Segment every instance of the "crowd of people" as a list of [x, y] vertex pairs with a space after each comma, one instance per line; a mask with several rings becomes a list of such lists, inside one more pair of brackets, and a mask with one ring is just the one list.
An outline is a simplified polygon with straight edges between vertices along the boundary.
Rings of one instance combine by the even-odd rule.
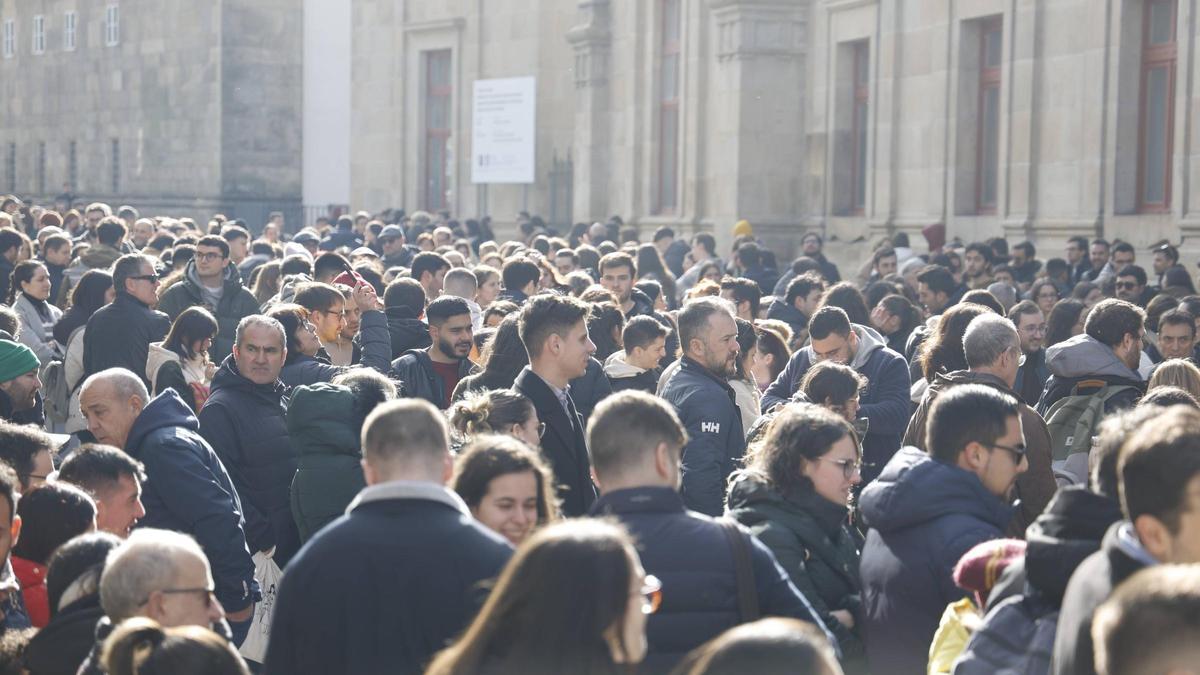
[[135, 208], [98, 203], [48, 208], [5, 196], [0, 205], [0, 477], [0, 674], [502, 673], [1125, 674], [1195, 672], [1200, 641], [1200, 296], [1170, 243], [1153, 247], [1150, 275], [1129, 243], [1071, 238], [1062, 257], [1039, 261], [1033, 243], [947, 241], [943, 227], [926, 227], [920, 254], [903, 233], [879, 242], [844, 279], [814, 231], [799, 236], [800, 256], [783, 267], [743, 220], [723, 251], [711, 232], [680, 239], [667, 226], [646, 233], [615, 218], [558, 232], [523, 212], [511, 239], [498, 240], [488, 219], [456, 221], [448, 213], [356, 212], [288, 233], [281, 214], [253, 227], [239, 220], [142, 217]]

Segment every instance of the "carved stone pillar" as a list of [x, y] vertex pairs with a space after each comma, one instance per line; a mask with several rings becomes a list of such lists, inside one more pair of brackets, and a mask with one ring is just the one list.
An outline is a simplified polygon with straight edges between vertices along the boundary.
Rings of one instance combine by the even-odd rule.
[[611, 171], [611, 141], [612, 113], [609, 80], [610, 54], [612, 38], [610, 0], [582, 0], [578, 3], [582, 22], [567, 32], [567, 41], [574, 49], [575, 82], [578, 100], [574, 130], [574, 220], [603, 219], [610, 211], [608, 200], [609, 175]]

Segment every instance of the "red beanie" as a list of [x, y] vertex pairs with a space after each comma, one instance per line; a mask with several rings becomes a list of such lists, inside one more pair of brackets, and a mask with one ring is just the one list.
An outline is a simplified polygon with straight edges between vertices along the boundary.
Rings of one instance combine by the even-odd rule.
[[986, 609], [986, 601], [993, 587], [1009, 564], [1018, 559], [1023, 558], [1026, 547], [1026, 541], [1014, 539], [997, 539], [978, 544], [965, 553], [956, 565], [953, 574], [954, 583], [959, 587], [975, 593], [977, 604], [980, 609]]

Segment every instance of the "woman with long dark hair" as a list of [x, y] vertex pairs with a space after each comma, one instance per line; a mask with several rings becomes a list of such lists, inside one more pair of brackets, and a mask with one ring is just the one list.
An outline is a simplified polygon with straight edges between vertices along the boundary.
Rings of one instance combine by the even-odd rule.
[[54, 328], [55, 339], [65, 348], [64, 371], [66, 383], [72, 392], [68, 407], [69, 413], [63, 429], [65, 433], [75, 433], [86, 429], [87, 425], [80, 410], [78, 386], [84, 376], [83, 355], [87, 321], [97, 310], [113, 301], [115, 294], [111, 273], [96, 269], [85, 272], [71, 292], [71, 304]]
[[210, 386], [217, 367], [209, 358], [208, 351], [218, 331], [218, 322], [207, 309], [194, 305], [181, 312], [173, 323], [163, 341], [150, 343], [145, 374], [151, 383], [151, 392], [156, 395], [168, 389], [174, 389], [180, 397], [193, 411], [198, 412], [208, 397]]
[[928, 383], [932, 383], [937, 375], [967, 369], [967, 365], [962, 340], [968, 324], [975, 318], [992, 310], [982, 305], [971, 303], [960, 303], [943, 313], [935, 331], [923, 344], [919, 359], [924, 377]]
[[1085, 303], [1079, 300], [1068, 298], [1055, 303], [1047, 317], [1047, 329], [1045, 341], [1046, 349], [1083, 332], [1087, 314]]
[[758, 337], [758, 346], [755, 359], [752, 365], [754, 376], [760, 390], [765, 391], [775, 380], [784, 369], [791, 358], [791, 353], [788, 348], [786, 339], [771, 327], [765, 326], [756, 322], [756, 330]]
[[520, 338], [518, 326], [519, 313], [512, 313], [505, 317], [500, 323], [490, 341], [483, 347], [480, 358], [481, 371], [461, 379], [453, 392], [452, 400], [459, 401], [472, 392], [497, 389], [503, 389], [511, 387], [520, 371], [528, 364], [528, 355]]
[[844, 418], [822, 407], [809, 404], [787, 404], [771, 423], [763, 440], [750, 449], [746, 469], [732, 477], [727, 509], [732, 517], [749, 528], [774, 554], [797, 588], [807, 597], [839, 643], [845, 664], [855, 664], [855, 671], [865, 670], [864, 641], [857, 617], [861, 584], [858, 572], [862, 536], [849, 525], [848, 508], [852, 491], [861, 481], [861, 457], [857, 434]]
[[521, 673], [525, 675], [615, 675], [629, 672], [644, 658], [647, 647], [645, 634], [646, 616], [657, 608], [662, 589], [657, 580], [645, 574], [629, 534], [619, 524], [595, 519], [574, 519], [544, 527], [527, 540], [508, 563], [483, 608], [461, 638], [435, 658], [425, 675], [473, 675], [477, 673]]
[[63, 349], [53, 336], [53, 328], [62, 316], [62, 310], [50, 303], [51, 283], [47, 269], [41, 261], [27, 260], [16, 264], [11, 275], [8, 303], [18, 314], [20, 321], [19, 341], [27, 346], [34, 352], [43, 368], [53, 360], [62, 359]]
[[677, 302], [677, 286], [675, 277], [667, 267], [657, 247], [650, 242], [639, 246], [637, 250], [636, 263], [638, 274], [638, 280], [657, 280], [662, 287], [663, 297], [669, 309], [675, 309]]
[[851, 323], [863, 326], [870, 327], [870, 315], [861, 291], [852, 282], [842, 282], [832, 286], [825, 292], [820, 301], [820, 307], [829, 306], [839, 307], [845, 311]]

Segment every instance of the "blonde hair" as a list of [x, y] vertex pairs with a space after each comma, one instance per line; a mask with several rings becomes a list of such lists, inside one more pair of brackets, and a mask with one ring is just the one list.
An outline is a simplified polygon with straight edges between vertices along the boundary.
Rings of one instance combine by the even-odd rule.
[[1160, 364], [1155, 370], [1148, 384], [1148, 391], [1161, 386], [1174, 386], [1180, 388], [1200, 399], [1200, 369], [1186, 359], [1178, 358], [1168, 360]]

